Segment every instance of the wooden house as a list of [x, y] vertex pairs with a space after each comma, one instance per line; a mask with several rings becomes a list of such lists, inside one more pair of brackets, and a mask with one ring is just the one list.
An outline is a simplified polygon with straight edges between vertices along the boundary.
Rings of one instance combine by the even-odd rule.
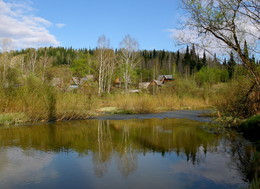
[[165, 82], [169, 81], [173, 81], [174, 79], [172, 75], [159, 75], [157, 79], [158, 80], [164, 83]]
[[163, 81], [156, 80], [152, 80], [154, 81], [151, 81], [147, 89], [148, 89], [149, 93], [154, 95], [155, 94], [157, 93], [159, 88], [163, 86]]
[[51, 86], [53, 86], [61, 89], [63, 85], [63, 83], [64, 83], [62, 78], [53, 78], [51, 82]]
[[164, 84], [163, 81], [158, 80], [154, 80], [150, 82], [149, 86], [156, 86], [160, 87]]
[[72, 77], [70, 81], [70, 87], [68, 88], [72, 89], [76, 89], [85, 84], [90, 80], [86, 77]]
[[86, 75], [86, 76], [81, 79], [85, 79], [83, 80], [90, 82], [94, 82], [95, 80], [95, 79], [94, 75]]
[[119, 77], [115, 79], [113, 83], [114, 87], [119, 88], [121, 87], [122, 83], [121, 77], [120, 79]]
[[148, 85], [149, 86], [151, 82], [140, 82], [139, 85], [139, 89], [144, 90], [148, 89]]

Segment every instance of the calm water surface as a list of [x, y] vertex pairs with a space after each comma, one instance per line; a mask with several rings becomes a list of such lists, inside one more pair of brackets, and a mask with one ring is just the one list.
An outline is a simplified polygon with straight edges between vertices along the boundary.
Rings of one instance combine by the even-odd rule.
[[145, 120], [121, 120], [113, 121], [97, 120], [81, 121], [31, 126], [0, 127], [0, 188], [30, 188], [44, 189], [59, 188], [123, 188], [161, 188], [191, 189], [204, 188], [240, 188], [246, 186], [243, 161], [254, 149], [251, 144], [235, 134], [230, 133], [220, 134], [212, 134], [202, 129], [203, 123], [195, 121], [180, 119], [149, 119]]

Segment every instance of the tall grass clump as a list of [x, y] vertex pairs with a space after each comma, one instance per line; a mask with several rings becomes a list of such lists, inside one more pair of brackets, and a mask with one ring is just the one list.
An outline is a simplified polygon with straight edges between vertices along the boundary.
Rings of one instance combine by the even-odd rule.
[[[10, 120], [10, 115], [14, 115], [14, 112], [25, 116], [28, 121], [32, 122], [39, 121], [50, 121], [74, 119], [85, 119], [91, 115], [91, 100], [86, 96], [73, 91], [67, 92], [63, 92], [56, 88], [52, 86], [47, 82], [41, 82], [43, 81], [34, 75], [30, 75], [24, 79], [22, 86], [13, 87], [12, 89], [2, 88], [0, 95], [0, 101], [2, 104], [0, 111], [3, 117], [2, 120], [6, 119], [10, 121], [7, 122], [15, 122]], [[7, 116], [3, 116], [4, 115], [9, 115]], [[11, 92], [10, 94], [9, 89]]]
[[105, 101], [107, 101], [102, 105], [105, 106], [112, 106], [116, 107], [121, 110], [124, 110], [121, 112], [130, 113], [152, 113], [158, 111], [156, 110], [157, 106], [156, 99], [154, 96], [148, 94], [142, 93], [140, 94], [116, 94], [108, 97], [107, 96]]
[[257, 177], [255, 177], [249, 185], [247, 189], [259, 189], [260, 187], [260, 179]]

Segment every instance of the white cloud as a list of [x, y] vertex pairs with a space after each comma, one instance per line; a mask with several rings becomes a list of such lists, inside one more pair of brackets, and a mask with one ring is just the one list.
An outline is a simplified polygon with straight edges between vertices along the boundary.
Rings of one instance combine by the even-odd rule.
[[13, 44], [12, 46], [15, 48], [21, 48], [36, 47], [54, 45], [54, 46], [59, 45], [59, 43], [54, 35], [50, 34], [47, 28], [53, 25], [52, 23], [44, 18], [38, 17], [32, 14], [33, 9], [31, 6], [29, 1], [17, 1], [7, 2], [0, 0], [0, 40], [7, 38], [11, 39]]
[[[204, 49], [212, 55], [215, 53], [220, 56], [224, 56], [230, 53], [231, 49], [223, 41], [219, 40], [211, 34], [207, 33], [206, 35], [205, 33], [201, 34], [195, 27], [183, 27], [183, 23], [187, 23], [187, 18], [181, 17], [178, 19], [182, 20], [182, 28], [178, 28], [168, 29], [167, 31], [171, 33], [171, 37], [177, 45], [194, 44], [198, 47], [198, 50], [201, 56], [203, 53]], [[236, 19], [236, 25], [240, 27], [237, 28], [237, 34], [239, 43], [243, 46], [245, 39], [253, 52], [260, 53], [256, 51], [260, 46], [259, 38], [260, 38], [259, 30], [258, 26], [256, 26], [247, 18]], [[225, 31], [221, 31], [221, 35], [228, 37], [233, 35], [229, 31]]]
[[58, 23], [57, 22], [56, 27], [61, 28], [62, 28], [67, 25], [64, 24], [62, 23]]

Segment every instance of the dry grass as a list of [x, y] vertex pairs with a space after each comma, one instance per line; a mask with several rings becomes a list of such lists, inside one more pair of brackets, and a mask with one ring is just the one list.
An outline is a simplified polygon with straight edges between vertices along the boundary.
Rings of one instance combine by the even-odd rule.
[[[30, 122], [41, 121], [67, 120], [76, 119], [85, 119], [97, 112], [104, 107], [115, 107], [117, 111], [113, 110], [116, 113], [154, 113], [162, 111], [181, 109], [202, 109], [211, 107], [212, 96], [208, 90], [198, 88], [191, 82], [177, 83], [173, 86], [168, 86], [168, 88], [164, 88], [157, 93], [157, 95], [152, 95], [145, 92], [138, 94], [128, 94], [118, 93], [107, 95], [100, 97], [94, 94], [83, 93], [82, 91], [78, 91], [62, 92], [57, 89], [46, 84], [43, 84], [36, 80], [29, 79], [25, 86], [11, 90], [11, 95], [4, 90], [0, 91], [0, 101], [1, 105], [0, 110], [0, 114], [15, 114], [13, 113], [23, 114]], [[9, 116], [8, 119], [11, 122]]]
[[174, 94], [169, 94], [165, 95], [161, 94], [155, 95], [155, 96], [147, 94], [115, 94], [117, 95], [110, 96], [105, 98], [103, 105], [103, 107], [117, 107], [122, 110], [129, 112], [136, 113], [151, 113], [168, 110], [185, 109], [200, 109], [207, 108], [210, 106], [203, 98], [195, 97], [185, 96], [181, 98]]

